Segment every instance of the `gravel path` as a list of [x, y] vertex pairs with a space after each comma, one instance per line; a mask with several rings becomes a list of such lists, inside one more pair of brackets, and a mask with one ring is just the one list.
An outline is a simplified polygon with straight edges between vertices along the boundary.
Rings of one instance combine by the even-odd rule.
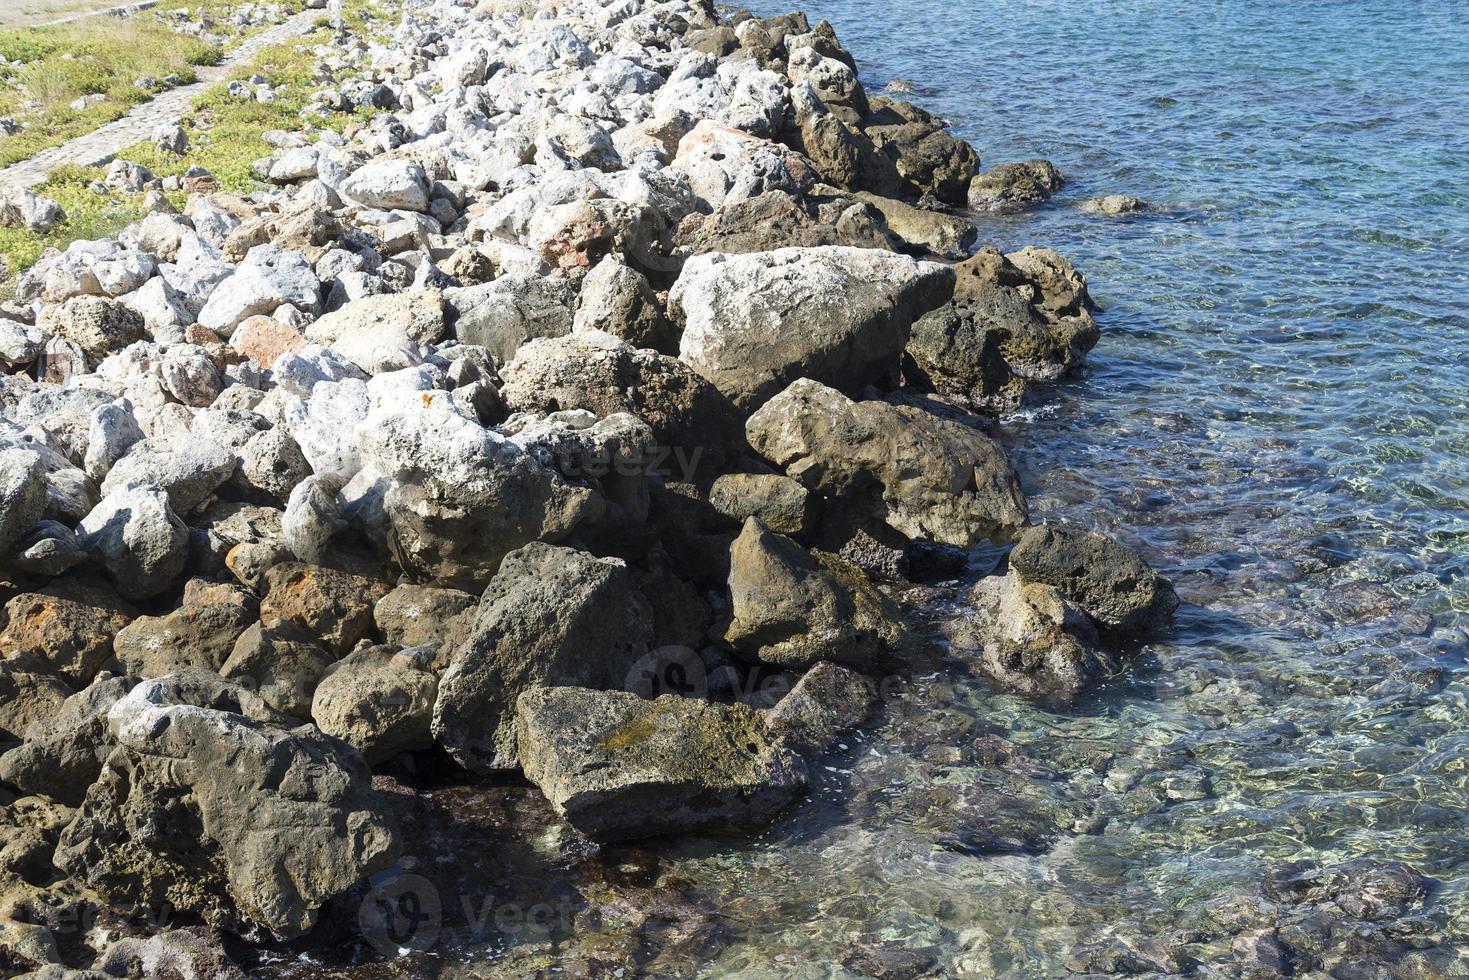
[[150, 138], [159, 125], [178, 121], [187, 113], [193, 101], [210, 85], [229, 78], [234, 71], [250, 63], [260, 50], [288, 39], [308, 33], [323, 15], [321, 10], [306, 10], [252, 37], [231, 51], [220, 65], [200, 68], [196, 82], [167, 91], [133, 109], [129, 114], [67, 143], [42, 151], [29, 159], [0, 170], [0, 185], [29, 188], [41, 182], [52, 169], [63, 164], [94, 166], [109, 163], [123, 147]]

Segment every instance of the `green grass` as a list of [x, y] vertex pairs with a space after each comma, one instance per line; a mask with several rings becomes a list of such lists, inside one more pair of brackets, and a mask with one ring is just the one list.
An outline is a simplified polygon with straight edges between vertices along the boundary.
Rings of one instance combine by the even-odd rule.
[[[196, 68], [220, 64], [229, 46], [251, 33], [235, 31], [227, 18], [234, 5], [224, 0], [212, 0], [203, 4], [172, 1], [126, 18], [99, 16], [61, 25], [0, 31], [0, 55], [23, 66], [0, 68], [0, 114], [28, 124], [22, 132], [0, 139], [0, 168], [28, 159], [39, 152], [74, 139], [123, 116], [164, 89], [161, 80], [143, 90], [134, 84], [145, 76], [158, 80], [173, 74], [185, 85], [197, 80]], [[178, 32], [171, 21], [171, 11], [187, 6], [194, 18], [205, 14], [220, 25], [217, 30], [229, 39], [221, 46]], [[106, 99], [79, 112], [69, 107], [79, 97], [100, 94]], [[304, 8], [304, 0], [289, 0], [283, 5], [292, 13]], [[41, 102], [40, 108], [25, 108], [30, 102]]]
[[34, 264], [49, 246], [63, 248], [72, 241], [105, 238], [114, 235], [124, 227], [144, 216], [141, 197], [134, 199], [95, 194], [88, 188], [89, 183], [100, 178], [101, 170], [64, 164], [54, 169], [45, 181], [33, 189], [38, 193], [58, 201], [66, 212], [67, 220], [48, 234], [39, 236], [25, 229], [0, 228], [0, 254], [10, 269], [20, 272]]
[[[194, 102], [194, 116], [181, 121], [191, 136], [189, 150], [181, 155], [165, 154], [146, 141], [122, 149], [116, 157], [145, 165], [161, 177], [181, 174], [192, 166], [204, 167], [215, 176], [223, 190], [249, 191], [260, 183], [250, 168], [255, 160], [270, 155], [273, 149], [261, 138], [269, 130], [308, 131], [300, 111], [311, 104], [313, 93], [321, 86], [312, 78], [316, 60], [312, 49], [330, 39], [329, 30], [323, 26], [313, 33], [261, 50], [250, 64], [233, 73], [239, 78], [257, 74], [266, 78], [278, 94], [277, 101], [263, 103], [227, 95], [228, 82], [211, 86]], [[73, 240], [107, 237], [143, 216], [140, 197], [95, 194], [88, 185], [105, 176], [105, 168], [57, 167], [35, 192], [59, 201], [68, 219], [44, 237], [15, 229], [0, 229], [0, 259], [14, 275], [32, 266], [49, 246], [63, 248]], [[344, 18], [358, 33], [367, 34], [371, 14], [380, 8], [380, 0], [345, 0]], [[311, 126], [341, 130], [354, 121], [368, 121], [374, 110], [360, 110], [354, 113], [335, 113], [326, 119], [313, 116]]]

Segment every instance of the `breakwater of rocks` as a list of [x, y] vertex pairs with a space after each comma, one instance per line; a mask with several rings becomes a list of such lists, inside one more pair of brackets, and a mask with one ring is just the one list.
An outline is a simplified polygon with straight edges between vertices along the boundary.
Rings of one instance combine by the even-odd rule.
[[[609, 908], [629, 901], [607, 856], [629, 842], [696, 832], [755, 833], [807, 792], [825, 754], [872, 711], [882, 676], [901, 672], [928, 585], [960, 579], [977, 547], [1010, 549], [968, 594], [972, 612], [949, 624], [951, 649], [974, 671], [1023, 694], [1064, 702], [1117, 669], [1127, 648], [1167, 622], [1179, 599], [1133, 552], [1099, 533], [1031, 523], [1015, 470], [986, 431], [992, 418], [1074, 369], [1098, 338], [1084, 277], [1053, 250], [978, 251], [964, 208], [1033, 193], [1034, 168], [979, 176], [978, 154], [919, 106], [866, 92], [831, 28], [800, 15], [721, 17], [709, 3], [408, 3], [391, 42], [337, 37], [372, 66], [349, 94], [323, 85], [319, 106], [378, 105], [370, 125], [277, 134], [256, 194], [223, 194], [203, 170], [175, 181], [189, 202], [178, 214], [146, 167], [114, 162], [107, 185], [151, 198], [155, 211], [111, 240], [75, 243], [26, 272], [0, 320], [0, 692], [1, 945], [7, 968], [224, 975], [290, 950], [351, 947], [370, 957], [418, 947], [426, 886], [513, 858], [454, 850], [455, 820], [519, 826], [521, 847], [594, 876]], [[513, 787], [514, 803], [486, 815], [480, 786]], [[1019, 830], [994, 839], [1021, 851], [1046, 835]], [[23, 216], [50, 210], [24, 191], [9, 206]]]

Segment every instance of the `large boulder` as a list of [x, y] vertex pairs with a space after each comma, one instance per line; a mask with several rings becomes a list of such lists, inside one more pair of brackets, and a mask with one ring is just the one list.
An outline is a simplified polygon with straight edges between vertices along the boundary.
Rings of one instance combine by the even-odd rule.
[[464, 767], [483, 772], [518, 766], [515, 728], [516, 698], [534, 687], [565, 685], [593, 688], [623, 688], [635, 663], [647, 652], [652, 639], [652, 613], [622, 561], [598, 558], [585, 552], [534, 542], [508, 555], [482, 597], [469, 640], [457, 651], [441, 681], [433, 715], [433, 735]]
[[1025, 582], [1013, 571], [1005, 576], [990, 576], [980, 580], [969, 594], [971, 611], [950, 626], [951, 649], [959, 655], [972, 655], [977, 670], [1007, 690], [1064, 701], [1070, 699], [1117, 669], [1117, 660], [1102, 647], [1094, 627], [1084, 612], [1052, 585]]
[[170, 505], [164, 491], [131, 486], [111, 492], [78, 524], [79, 545], [99, 559], [120, 594], [126, 599], [137, 600], [155, 596], [167, 589], [183, 570], [188, 557], [189, 531]]
[[508, 273], [484, 285], [447, 289], [444, 295], [453, 323], [454, 336], [463, 343], [487, 347], [501, 364], [513, 358], [521, 346], [534, 338], [564, 336], [572, 331], [574, 320], [573, 308], [577, 288], [567, 280], [530, 273]]
[[132, 620], [135, 612], [116, 592], [98, 582], [72, 579], [39, 592], [20, 593], [7, 601], [4, 608], [4, 629], [0, 631], [0, 658], [22, 658], [36, 662], [42, 672], [55, 674], [75, 688], [85, 687], [113, 655], [113, 637]]
[[1086, 612], [1104, 631], [1117, 636], [1138, 633], [1164, 624], [1178, 606], [1179, 600], [1170, 583], [1160, 576], [1135, 553], [1106, 535], [1070, 527], [1046, 525], [1026, 529], [1009, 555], [1010, 566], [1023, 582], [1050, 585]]
[[359, 650], [333, 665], [315, 686], [310, 715], [318, 728], [358, 749], [369, 764], [379, 764], [400, 753], [430, 748], [434, 744], [430, 728], [437, 691], [437, 680], [412, 654], [395, 652], [391, 647], [378, 646]]
[[579, 333], [595, 331], [612, 334], [636, 348], [654, 349], [668, 354], [676, 350], [677, 337], [664, 313], [663, 306], [646, 277], [626, 263], [620, 255], [613, 253], [603, 258], [582, 281], [572, 328]]
[[973, 407], [999, 411], [1017, 406], [1028, 383], [1053, 381], [1079, 365], [1100, 336], [1089, 310], [1091, 303], [1083, 276], [1053, 250], [1029, 247], [1007, 255], [988, 247], [956, 267], [957, 281], [953, 301], [916, 320], [908, 342], [905, 372], [912, 380], [925, 382], [941, 394]]
[[145, 681], [109, 710], [109, 728], [118, 745], [56, 848], [55, 865], [117, 905], [180, 909], [234, 931], [261, 929], [287, 938], [302, 935], [315, 924], [321, 904], [394, 862], [400, 850], [393, 813], [370, 787], [370, 772], [358, 754], [343, 743], [305, 726], [289, 731], [226, 711], [169, 702], [164, 685]]
[[[649, 425], [669, 467], [687, 466], [711, 473], [744, 443], [739, 414], [721, 392], [682, 361], [648, 350], [638, 350], [604, 332], [586, 332], [558, 338], [545, 338], [528, 342], [502, 370], [504, 402], [513, 410], [543, 413], [574, 409], [588, 410], [602, 418], [622, 411], [637, 416]], [[693, 480], [695, 473], [674, 473], [676, 479]]]
[[82, 295], [69, 299], [64, 304], [47, 306], [42, 312], [38, 325], [45, 334], [72, 342], [80, 348], [93, 364], [145, 337], [145, 322], [143, 317], [120, 301], [93, 295]]
[[677, 229], [674, 242], [683, 255], [695, 256], [713, 252], [750, 253], [789, 247], [845, 246], [896, 251], [899, 244], [887, 232], [882, 214], [867, 204], [843, 198], [817, 202], [777, 189], [746, 198], [731, 199], [708, 214], [696, 213], [683, 218]]
[[[883, 98], [873, 98], [870, 113], [861, 121], [861, 129], [887, 167], [883, 182], [895, 177], [899, 185], [895, 192], [917, 197], [928, 193], [950, 204], [965, 205], [969, 186], [979, 167], [979, 156], [970, 145], [947, 132], [942, 121], [924, 110], [905, 102]], [[896, 197], [894, 190], [880, 185], [863, 188]]]
[[748, 519], [731, 547], [729, 582], [732, 618], [723, 635], [732, 647], [774, 665], [799, 669], [827, 660], [859, 668], [868, 667], [881, 647], [893, 645], [898, 635], [897, 616], [889, 602], [852, 566], [830, 555], [813, 556], [791, 538], [774, 533], [754, 517]]
[[386, 416], [366, 429], [363, 447], [363, 459], [391, 483], [381, 501], [389, 532], [389, 545], [402, 567], [418, 580], [473, 591], [483, 588], [509, 552], [535, 540], [559, 541], [585, 520], [599, 515], [603, 505], [600, 496], [590, 489], [574, 485], [541, 464], [509, 439], [454, 414], [424, 411]]
[[1014, 163], [1002, 164], [976, 176], [971, 182], [969, 190], [969, 207], [976, 211], [1009, 211], [1018, 210], [1044, 202], [1063, 185], [1064, 179], [1060, 171], [1048, 161], [1041, 158]]
[[229, 655], [237, 638], [256, 618], [257, 606], [253, 598], [239, 588], [224, 584], [210, 584], [196, 580], [187, 592], [183, 606], [165, 615], [140, 617], [118, 632], [114, 640], [114, 652], [131, 676], [142, 678], [156, 677], [191, 668], [218, 670]]
[[264, 573], [264, 595], [260, 607], [262, 622], [287, 621], [302, 627], [312, 638], [335, 656], [342, 656], [373, 630], [373, 604], [389, 590], [384, 582], [341, 570], [297, 562], [280, 562]]
[[747, 422], [746, 433], [752, 447], [807, 488], [873, 518], [910, 537], [968, 548], [984, 540], [1008, 541], [1026, 525], [1029, 513], [1016, 475], [1000, 447], [984, 434], [959, 422], [938, 417], [917, 406], [873, 401], [855, 402], [833, 389], [804, 378], [765, 404]]
[[894, 375], [913, 320], [949, 301], [954, 274], [944, 266], [874, 249], [824, 247], [807, 249], [791, 248], [741, 255], [707, 254], [688, 261], [670, 295], [670, 306], [685, 325], [678, 355], [747, 413], [798, 378], [810, 378], [852, 394]]
[[758, 713], [741, 704], [725, 705], [668, 695], [646, 701], [631, 693], [558, 687], [528, 691], [519, 698], [518, 748], [526, 776], [544, 792], [554, 808], [578, 831], [598, 841], [616, 841], [730, 824], [745, 831], [769, 821], [805, 788], [806, 770], [798, 755], [767, 730]]
[[387, 210], [428, 211], [430, 183], [422, 167], [410, 161], [388, 160], [366, 164], [355, 171], [341, 183], [340, 190], [343, 196], [362, 206]]
[[269, 314], [287, 303], [305, 312], [316, 313], [320, 306], [320, 283], [308, 259], [300, 253], [283, 249], [273, 244], [260, 244], [252, 248], [233, 274], [212, 292], [198, 315], [198, 322], [221, 336], [228, 337], [238, 324], [252, 316]]
[[11, 547], [21, 539], [43, 515], [47, 497], [46, 468], [40, 454], [24, 449], [0, 449], [0, 556], [6, 555]]
[[317, 683], [335, 661], [306, 628], [290, 620], [274, 619], [251, 624], [235, 640], [229, 655], [218, 669], [223, 677], [249, 687], [271, 708], [302, 720], [310, 720], [312, 700]]
[[407, 350], [414, 352], [442, 341], [446, 332], [443, 298], [439, 290], [430, 289], [363, 297], [317, 319], [306, 328], [304, 336], [311, 343], [331, 347], [356, 366], [369, 373], [375, 373], [385, 367], [405, 366], [403, 352]]

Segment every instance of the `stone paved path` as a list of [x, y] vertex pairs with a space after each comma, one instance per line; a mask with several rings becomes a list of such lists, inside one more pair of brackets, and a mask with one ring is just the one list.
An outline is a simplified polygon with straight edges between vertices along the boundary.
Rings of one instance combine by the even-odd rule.
[[196, 82], [167, 91], [134, 108], [129, 114], [65, 144], [42, 151], [29, 159], [0, 170], [0, 186], [31, 187], [41, 182], [53, 167], [63, 164], [94, 166], [109, 163], [120, 149], [151, 137], [155, 129], [162, 124], [175, 122], [187, 114], [193, 101], [212, 84], [227, 79], [239, 68], [249, 64], [260, 50], [288, 39], [308, 33], [324, 14], [319, 10], [306, 10], [253, 36], [229, 52], [221, 65], [199, 68]]

